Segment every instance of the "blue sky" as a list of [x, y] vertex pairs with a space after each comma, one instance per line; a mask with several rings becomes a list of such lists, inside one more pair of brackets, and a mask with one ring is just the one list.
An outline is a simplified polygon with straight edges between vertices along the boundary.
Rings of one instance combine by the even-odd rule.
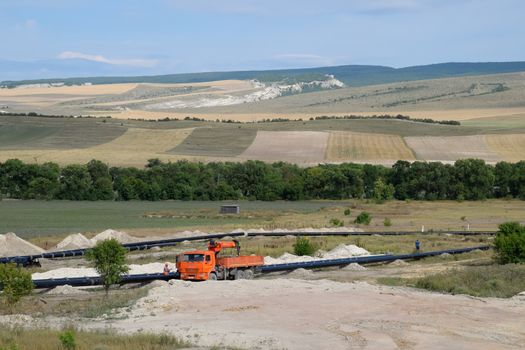
[[[525, 2], [520, 0], [317, 0], [142, 0], [0, 0], [0, 61], [34, 61], [43, 68], [17, 72], [7, 71], [7, 64], [0, 68], [0, 77], [34, 78], [59, 72], [61, 66], [80, 61], [85, 62], [81, 74], [150, 74], [226, 70], [264, 69], [349, 64], [376, 64], [396, 67], [454, 61], [512, 61], [525, 60], [525, 27], [522, 22], [525, 11]], [[48, 72], [44, 66], [51, 61], [54, 71]]]

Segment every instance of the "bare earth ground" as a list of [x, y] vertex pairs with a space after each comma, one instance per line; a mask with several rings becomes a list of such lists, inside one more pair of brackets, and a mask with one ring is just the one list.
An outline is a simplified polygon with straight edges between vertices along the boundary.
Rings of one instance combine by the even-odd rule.
[[297, 163], [309, 163], [322, 162], [324, 159], [325, 151], [328, 141], [329, 133], [323, 132], [293, 132], [280, 132], [258, 131], [254, 141], [240, 157], [242, 159], [254, 159], [271, 161], [274, 160], [279, 160]]
[[166, 332], [191, 340], [201, 346], [238, 346], [243, 348], [286, 349], [520, 349], [525, 340], [525, 302], [514, 299], [475, 298], [437, 294], [396, 287], [374, 286], [364, 282], [352, 283], [341, 283], [324, 280], [312, 281], [289, 279], [193, 283], [178, 281], [155, 288], [129, 311], [122, 311], [122, 319], [82, 323], [89, 328], [99, 328], [110, 327], [127, 333], [141, 331]]

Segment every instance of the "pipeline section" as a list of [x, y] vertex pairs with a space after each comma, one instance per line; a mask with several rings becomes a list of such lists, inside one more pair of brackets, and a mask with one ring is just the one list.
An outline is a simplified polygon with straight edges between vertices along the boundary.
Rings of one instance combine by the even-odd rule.
[[[330, 232], [291, 232], [284, 231], [280, 232], [266, 232], [262, 233], [256, 232], [236, 232], [176, 238], [128, 243], [121, 245], [129, 251], [146, 250], [155, 247], [165, 247], [174, 246], [184, 241], [194, 241], [215, 239], [219, 239], [225, 237], [253, 237], [257, 236], [280, 237], [289, 235], [294, 236], [370, 236], [376, 235], [387, 236], [394, 236], [437, 233], [452, 235], [466, 235], [470, 236], [477, 235], [492, 235], [497, 232], [491, 231], [459, 231], [437, 232], [428, 232], [424, 233], [415, 231], [398, 231], [376, 232], [350, 232], [346, 231]], [[20, 266], [29, 266], [33, 264], [38, 264], [38, 259], [50, 259], [79, 257], [84, 256], [88, 248], [84, 249], [80, 249], [50, 252], [35, 255], [31, 255], [4, 257], [0, 257], [0, 263], [14, 263]]]
[[[344, 266], [353, 263], [363, 264], [389, 262], [396, 260], [400, 260], [417, 259], [445, 254], [460, 254], [470, 252], [476, 250], [488, 250], [490, 246], [481, 246], [433, 251], [409, 254], [365, 256], [359, 257], [336, 259], [321, 260], [302, 262], [280, 264], [264, 265], [257, 269], [257, 273], [266, 273], [288, 271], [294, 270], [299, 268], [312, 269], [339, 266]], [[102, 279], [99, 277], [76, 277], [72, 278], [63, 278], [51, 279], [33, 280], [36, 289], [47, 288], [51, 288], [63, 285], [80, 286], [93, 286], [102, 284]], [[132, 283], [144, 283], [156, 280], [167, 280], [180, 278], [177, 273], [173, 273], [166, 276], [160, 272], [156, 274], [149, 274], [127, 275], [122, 276], [121, 284]]]

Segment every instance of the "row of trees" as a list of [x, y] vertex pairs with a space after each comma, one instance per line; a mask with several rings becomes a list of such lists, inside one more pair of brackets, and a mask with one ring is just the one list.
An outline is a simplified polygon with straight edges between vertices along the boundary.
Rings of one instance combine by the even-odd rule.
[[337, 165], [321, 165], [304, 168], [282, 162], [270, 164], [258, 161], [249, 161], [242, 163], [195, 163], [184, 161], [164, 163], [156, 159], [150, 160], [145, 168], [109, 167], [101, 161], [93, 160], [84, 165], [70, 165], [62, 167], [54, 163], [26, 164], [16, 159], [0, 163], [0, 198], [34, 199], [99, 200], [219, 200], [234, 199], [280, 200], [371, 198], [379, 201], [388, 199], [445, 200], [480, 200], [488, 198], [525, 198], [525, 161], [514, 163], [500, 162], [494, 166], [477, 159], [458, 160], [453, 164], [399, 161], [392, 167], [346, 163]]

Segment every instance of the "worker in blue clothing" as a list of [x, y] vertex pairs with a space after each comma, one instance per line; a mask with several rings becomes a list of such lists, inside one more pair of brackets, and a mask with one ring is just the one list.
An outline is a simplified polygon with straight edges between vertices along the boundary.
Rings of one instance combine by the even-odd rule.
[[416, 251], [418, 251], [419, 253], [420, 247], [420, 241], [418, 239], [415, 241], [415, 245]]

